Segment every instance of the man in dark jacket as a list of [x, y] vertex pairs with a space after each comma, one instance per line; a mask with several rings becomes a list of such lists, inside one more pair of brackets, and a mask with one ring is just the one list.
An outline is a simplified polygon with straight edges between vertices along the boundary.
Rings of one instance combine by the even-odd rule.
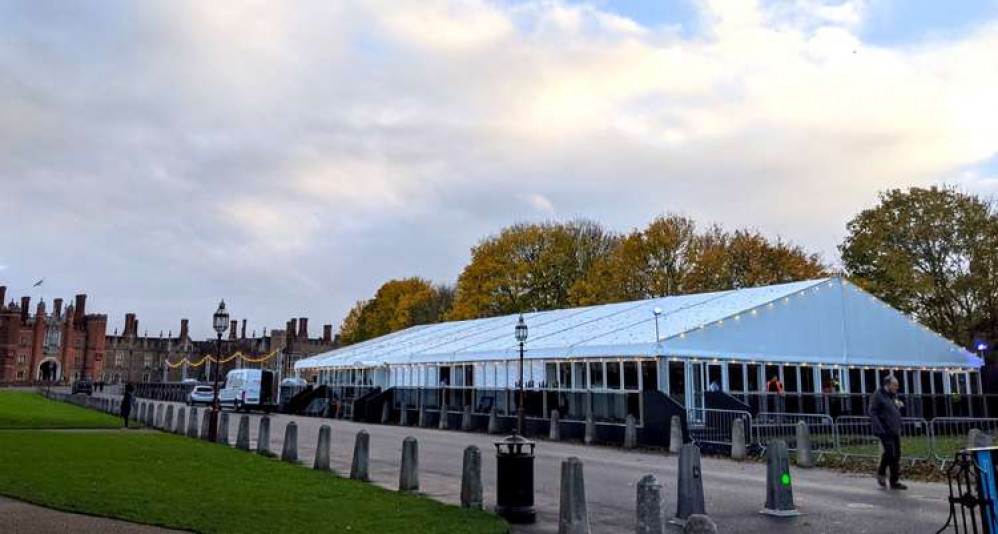
[[120, 413], [124, 421], [124, 427], [128, 428], [129, 417], [132, 409], [132, 405], [134, 401], [133, 390], [133, 384], [127, 384], [125, 388], [125, 392], [120, 405]]
[[902, 419], [899, 407], [901, 403], [897, 397], [898, 381], [894, 376], [887, 376], [883, 382], [883, 387], [877, 390], [871, 399], [868, 411], [873, 432], [880, 440], [883, 446], [883, 451], [877, 475], [879, 485], [886, 486], [886, 475], [889, 467], [890, 475], [889, 481], [891, 488], [901, 490], [908, 489], [905, 485], [899, 482], [900, 472], [900, 457], [901, 453], [900, 438]]

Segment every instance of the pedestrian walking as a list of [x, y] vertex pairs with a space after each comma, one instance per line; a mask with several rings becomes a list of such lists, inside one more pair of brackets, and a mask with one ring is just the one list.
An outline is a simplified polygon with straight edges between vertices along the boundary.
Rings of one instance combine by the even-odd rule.
[[879, 465], [876, 477], [878, 484], [882, 487], [888, 486], [887, 473], [890, 470], [889, 483], [891, 489], [904, 490], [908, 487], [900, 482], [900, 465], [901, 445], [900, 436], [902, 421], [900, 409], [904, 405], [897, 396], [898, 380], [892, 375], [884, 378], [882, 387], [875, 392], [870, 402], [868, 413], [873, 431], [879, 438], [883, 447], [883, 452]]
[[124, 427], [128, 429], [129, 418], [134, 400], [133, 393], [133, 384], [127, 384], [125, 388], [125, 392], [120, 405], [120, 413], [124, 421]]

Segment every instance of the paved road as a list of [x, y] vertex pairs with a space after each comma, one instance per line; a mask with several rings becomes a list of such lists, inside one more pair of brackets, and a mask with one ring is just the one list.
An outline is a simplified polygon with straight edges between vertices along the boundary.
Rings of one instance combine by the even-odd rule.
[[[793, 471], [795, 499], [804, 516], [791, 519], [776, 519], [758, 514], [765, 499], [765, 464], [738, 463], [723, 459], [704, 458], [702, 468], [708, 512], [723, 533], [872, 533], [934, 533], [945, 523], [948, 513], [947, 490], [944, 484], [912, 483], [906, 492], [880, 490], [871, 477], [861, 477], [817, 469]], [[493, 436], [455, 431], [363, 424], [346, 421], [275, 415], [271, 423], [271, 450], [280, 454], [286, 424], [293, 420], [299, 426], [299, 455], [301, 462], [311, 467], [320, 425], [327, 424], [333, 428], [332, 465], [340, 473], [349, 473], [355, 434], [362, 428], [371, 433], [371, 474], [374, 484], [397, 490], [402, 439], [410, 435], [418, 438], [421, 488], [429, 496], [448, 503], [458, 503], [463, 448], [474, 443], [483, 451], [483, 479], [487, 507], [495, 506], [495, 468]], [[615, 448], [541, 441], [538, 446], [535, 481], [538, 524], [515, 531], [527, 533], [557, 533], [560, 462], [574, 455], [584, 462], [587, 498], [593, 534], [634, 533], [636, 481], [649, 472], [663, 482], [663, 495], [667, 516], [675, 513], [677, 460], [659, 453], [628, 451]], [[251, 434], [255, 440], [260, 415], [252, 415]], [[229, 436], [234, 442], [237, 420], [233, 418]]]
[[180, 531], [130, 523], [116, 520], [58, 511], [6, 498], [0, 496], [0, 533], [21, 534], [91, 534], [97, 532], [104, 534], [160, 534], [179, 533]]

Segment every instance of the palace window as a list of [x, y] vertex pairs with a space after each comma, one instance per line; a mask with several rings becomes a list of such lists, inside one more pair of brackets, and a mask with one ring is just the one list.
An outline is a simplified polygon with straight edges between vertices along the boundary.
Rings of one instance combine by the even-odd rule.
[[26, 361], [26, 355], [22, 354], [18, 356], [18, 363], [20, 364], [24, 364]]
[[23, 370], [17, 372], [17, 379], [19, 380], [23, 380], [25, 376], [25, 372]]

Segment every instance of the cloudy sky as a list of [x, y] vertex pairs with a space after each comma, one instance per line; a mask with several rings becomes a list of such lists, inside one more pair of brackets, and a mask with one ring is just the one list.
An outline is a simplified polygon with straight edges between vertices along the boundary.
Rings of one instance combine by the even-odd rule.
[[132, 310], [153, 336], [190, 317], [195, 334], [207, 336], [214, 305], [225, 296], [236, 318], [249, 317], [251, 329], [280, 327], [289, 316], [310, 316], [314, 334], [322, 323], [339, 323], [348, 308], [390, 278], [415, 275], [453, 282], [478, 239], [514, 222], [587, 216], [625, 232], [666, 211], [791, 239], [835, 262], [846, 221], [888, 187], [949, 183], [990, 197], [998, 188], [998, 0], [782, 0], [460, 1], [438, 0], [201, 1], [0, 1], [0, 285], [9, 285], [8, 296], [42, 294], [29, 286], [43, 276], [45, 299], [87, 291], [91, 310], [109, 314], [112, 329]]

